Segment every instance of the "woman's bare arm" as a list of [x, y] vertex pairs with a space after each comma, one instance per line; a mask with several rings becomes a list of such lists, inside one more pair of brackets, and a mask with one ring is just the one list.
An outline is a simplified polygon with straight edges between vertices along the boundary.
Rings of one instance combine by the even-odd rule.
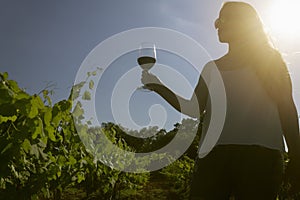
[[286, 99], [279, 101], [278, 106], [280, 117], [282, 127], [286, 142], [287, 142], [288, 150], [289, 157], [292, 159], [296, 159], [300, 161], [300, 144], [299, 125], [297, 112], [292, 96], [290, 95], [287, 97], [282, 97]]
[[299, 171], [300, 163], [300, 144], [299, 125], [297, 111], [293, 99], [292, 94], [292, 90], [290, 78], [288, 76], [288, 80], [284, 81], [287, 84], [283, 84], [278, 103], [278, 109], [280, 116], [281, 123], [286, 142], [287, 142], [288, 150], [289, 162], [287, 168], [285, 172], [285, 179], [291, 184], [290, 193], [296, 193], [300, 192], [300, 175]]
[[[278, 103], [277, 101], [279, 114], [284, 136], [287, 143], [288, 149], [288, 153], [290, 158], [297, 159], [300, 163], [300, 140], [299, 127], [298, 116], [295, 104], [294, 103], [292, 92], [292, 85], [291, 81], [290, 76], [287, 72], [283, 72], [282, 76], [282, 81], [280, 87], [280, 93], [278, 96]], [[286, 66], [284, 66], [283, 69], [286, 69]]]
[[160, 82], [158, 78], [155, 76], [145, 71], [144, 70], [142, 77], [142, 82], [145, 86], [153, 91], [154, 91], [162, 97], [173, 107], [178, 111], [191, 117], [196, 118], [200, 118], [200, 114], [204, 111], [208, 95], [208, 91], [205, 83], [202, 77], [200, 76], [198, 83], [192, 95], [191, 99], [186, 99], [176, 94]]

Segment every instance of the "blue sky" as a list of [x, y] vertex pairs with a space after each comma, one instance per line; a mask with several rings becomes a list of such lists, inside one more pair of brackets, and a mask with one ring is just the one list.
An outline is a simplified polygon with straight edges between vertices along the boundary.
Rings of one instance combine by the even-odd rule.
[[[219, 0], [164, 0], [149, 1], [143, 0], [128, 0], [124, 1], [116, 0], [92, 0], [86, 1], [80, 0], [47, 1], [29, 0], [25, 1], [19, 0], [0, 0], [0, 72], [7, 71], [11, 79], [16, 80], [23, 89], [32, 94], [39, 92], [49, 84], [54, 84], [54, 91], [53, 100], [57, 101], [67, 98], [79, 67], [90, 51], [101, 42], [117, 33], [139, 27], [160, 27], [172, 29], [188, 35], [201, 44], [208, 52], [212, 58], [218, 58], [226, 52], [226, 45], [219, 43], [213, 25], [223, 1]], [[291, 68], [294, 84], [299, 85], [299, 71], [300, 57], [298, 53], [299, 40], [277, 36], [277, 44], [284, 52]], [[258, 0], [247, 0], [264, 16], [271, 0], [262, 1]], [[300, 104], [299, 86], [295, 86], [295, 98], [298, 108]], [[186, 74], [193, 85], [197, 77], [195, 73]], [[108, 120], [112, 118], [103, 108], [102, 121]], [[178, 120], [175, 112], [168, 108], [173, 118], [169, 123]], [[157, 98], [147, 94], [143, 94], [148, 99], [160, 102]], [[114, 71], [107, 73], [107, 81], [113, 79]], [[109, 90], [105, 83], [99, 86], [100, 89]]]

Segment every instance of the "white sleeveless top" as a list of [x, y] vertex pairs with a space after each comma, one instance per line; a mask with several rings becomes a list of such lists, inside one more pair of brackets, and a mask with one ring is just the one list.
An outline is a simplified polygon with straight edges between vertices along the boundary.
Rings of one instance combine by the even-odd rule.
[[[282, 129], [277, 106], [273, 100], [269, 96], [263, 87], [259, 79], [253, 70], [248, 67], [223, 71], [219, 70], [225, 87], [227, 103], [226, 117], [221, 134], [215, 145], [224, 144], [260, 145], [265, 147], [282, 151], [284, 150]], [[210, 99], [208, 99], [206, 114], [204, 119], [200, 144], [203, 142], [210, 120], [211, 113], [210, 112]], [[211, 76], [209, 81], [205, 82], [210, 90], [214, 90], [214, 76]]]

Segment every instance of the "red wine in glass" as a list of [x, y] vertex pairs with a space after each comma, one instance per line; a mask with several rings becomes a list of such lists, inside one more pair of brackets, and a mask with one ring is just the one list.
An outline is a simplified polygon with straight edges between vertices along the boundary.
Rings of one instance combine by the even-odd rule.
[[139, 65], [140, 65], [143, 70], [150, 70], [152, 68], [156, 61], [156, 58], [149, 56], [142, 56], [138, 58], [137, 61]]

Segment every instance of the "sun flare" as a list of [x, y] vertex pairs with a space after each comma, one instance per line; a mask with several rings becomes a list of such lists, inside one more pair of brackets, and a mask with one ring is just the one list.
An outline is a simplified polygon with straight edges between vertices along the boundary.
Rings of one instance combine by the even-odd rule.
[[299, 24], [300, 20], [300, 0], [275, 0], [270, 7], [268, 15], [267, 24], [269, 28], [274, 34], [286, 37], [288, 37], [300, 35], [300, 28]]

